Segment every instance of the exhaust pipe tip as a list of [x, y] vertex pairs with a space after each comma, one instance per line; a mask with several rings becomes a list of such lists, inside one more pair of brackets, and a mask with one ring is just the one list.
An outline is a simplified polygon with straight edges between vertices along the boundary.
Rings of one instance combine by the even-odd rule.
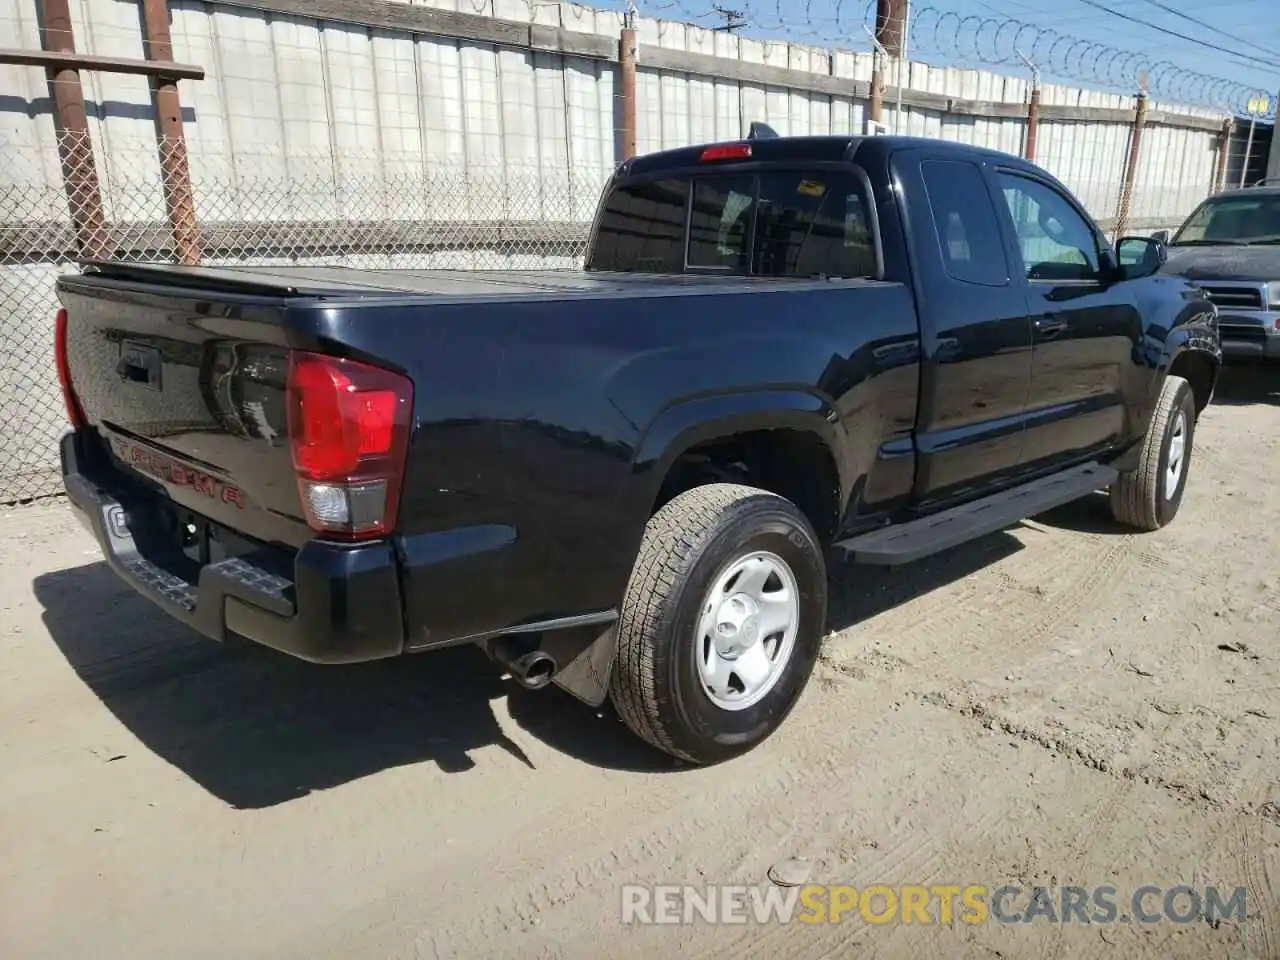
[[541, 689], [549, 684], [557, 671], [557, 664], [554, 658], [541, 650], [531, 652], [517, 659], [512, 665], [512, 673], [521, 684], [530, 689]]
[[488, 655], [506, 669], [518, 683], [529, 689], [541, 689], [550, 684], [558, 669], [557, 660], [550, 654], [541, 649], [527, 650], [508, 638], [503, 638], [491, 642], [487, 645]]

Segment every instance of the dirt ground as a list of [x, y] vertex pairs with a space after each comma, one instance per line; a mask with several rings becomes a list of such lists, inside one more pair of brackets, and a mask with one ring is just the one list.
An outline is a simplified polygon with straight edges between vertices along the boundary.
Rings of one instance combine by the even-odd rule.
[[[93, 543], [57, 500], [0, 511], [0, 950], [6, 958], [181, 958], [622, 957], [835, 957], [1280, 957], [1280, 372], [1232, 371], [1199, 426], [1189, 490], [1176, 523], [1155, 535], [1130, 535], [1110, 523], [1103, 498], [1083, 501], [902, 571], [835, 570], [832, 633], [819, 674], [783, 730], [758, 751], [718, 769], [683, 769], [562, 693], [514, 690], [472, 649], [352, 668], [309, 666], [254, 647], [208, 643], [160, 615], [107, 572]], [[918, 924], [622, 925], [622, 884], [766, 884], [771, 865], [807, 857], [812, 881], [837, 884], [1115, 885], [1121, 902], [1140, 885], [1246, 888], [1244, 923]]]

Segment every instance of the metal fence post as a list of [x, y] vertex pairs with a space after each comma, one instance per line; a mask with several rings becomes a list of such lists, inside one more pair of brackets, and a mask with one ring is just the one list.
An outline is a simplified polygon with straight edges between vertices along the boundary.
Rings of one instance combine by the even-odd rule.
[[883, 72], [883, 63], [884, 57], [877, 45], [873, 58], [873, 67], [869, 93], [869, 119], [873, 122], [879, 124], [883, 122], [884, 77]]
[[[104, 212], [92, 146], [89, 136], [83, 91], [78, 69], [68, 67], [50, 67], [47, 72], [56, 108], [55, 115], [58, 149], [69, 210], [75, 233], [78, 253], [82, 259], [108, 259], [112, 250], [106, 233]], [[40, 9], [42, 16], [41, 44], [44, 51], [75, 53], [74, 35], [68, 0], [42, 0]]]
[[1127, 160], [1114, 229], [1116, 242], [1123, 236], [1128, 222], [1133, 190], [1139, 161], [1142, 131], [1144, 127], [1148, 101], [1145, 81], [1138, 92]]
[[1024, 158], [1029, 161], [1034, 162], [1036, 158], [1041, 93], [1038, 83], [1031, 88], [1026, 119], [1024, 154]]
[[[189, 174], [189, 167], [177, 80], [171, 77], [155, 76], [150, 79], [157, 111], [156, 124], [166, 206], [173, 232], [178, 259], [184, 264], [197, 264], [201, 258], [201, 248]], [[142, 10], [145, 39], [144, 50], [148, 60], [173, 61], [167, 4], [167, 0], [144, 0]]]
[[1218, 162], [1211, 193], [1216, 193], [1223, 189], [1228, 168], [1231, 139], [1234, 126], [1233, 120], [1229, 117], [1224, 119], [1220, 135]]
[[622, 159], [630, 159], [636, 155], [637, 147], [637, 123], [636, 78], [637, 42], [633, 16], [629, 10], [624, 21], [625, 25], [620, 33], [619, 48], [620, 99], [621, 115], [620, 130]]
[[1040, 71], [1033, 61], [1019, 50], [1015, 50], [1018, 55], [1030, 69], [1032, 82], [1028, 103], [1026, 118], [1023, 157], [1029, 161], [1035, 162], [1036, 154], [1041, 98], [1040, 79]]

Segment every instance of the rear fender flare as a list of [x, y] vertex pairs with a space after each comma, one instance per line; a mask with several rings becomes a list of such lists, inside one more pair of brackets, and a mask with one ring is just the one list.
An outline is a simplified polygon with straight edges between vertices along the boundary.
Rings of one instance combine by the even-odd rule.
[[840, 452], [845, 448], [844, 430], [837, 412], [829, 400], [815, 393], [799, 390], [754, 390], [712, 394], [684, 400], [665, 409], [644, 430], [633, 459], [632, 470], [636, 482], [632, 491], [646, 519], [671, 468], [680, 456], [699, 444], [761, 429], [792, 429], [815, 434], [822, 440], [831, 454], [839, 477], [842, 510], [848, 499], [851, 482]]

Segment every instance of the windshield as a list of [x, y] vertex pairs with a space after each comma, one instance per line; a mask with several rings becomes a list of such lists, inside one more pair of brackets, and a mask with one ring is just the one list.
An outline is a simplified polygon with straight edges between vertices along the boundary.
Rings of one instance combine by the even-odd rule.
[[1196, 210], [1173, 239], [1172, 244], [1203, 243], [1245, 244], [1268, 242], [1280, 242], [1280, 193], [1268, 193], [1256, 196], [1234, 196], [1208, 200]]

